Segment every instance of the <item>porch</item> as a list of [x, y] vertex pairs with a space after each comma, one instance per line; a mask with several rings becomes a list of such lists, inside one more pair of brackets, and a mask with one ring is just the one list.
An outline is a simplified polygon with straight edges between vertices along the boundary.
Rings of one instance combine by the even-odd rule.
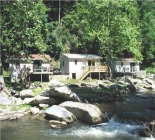
[[33, 71], [30, 75], [31, 82], [32, 81], [42, 81], [40, 82], [45, 81], [49, 82], [49, 76], [53, 74], [53, 69], [51, 69], [44, 67], [38, 67], [40, 68], [33, 69]]

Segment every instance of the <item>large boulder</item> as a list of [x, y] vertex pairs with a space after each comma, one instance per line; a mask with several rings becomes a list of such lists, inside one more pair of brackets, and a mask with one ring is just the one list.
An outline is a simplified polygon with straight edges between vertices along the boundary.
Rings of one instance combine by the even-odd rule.
[[72, 92], [67, 86], [64, 86], [62, 87], [48, 88], [44, 90], [45, 91], [40, 94], [42, 96], [51, 97], [59, 99], [63, 101], [76, 101], [80, 102], [80, 100], [78, 96], [77, 97], [76, 93]]
[[70, 112], [63, 107], [55, 105], [52, 106], [46, 109], [45, 114], [48, 116], [53, 118], [54, 119], [67, 122], [68, 123], [70, 123], [76, 120], [76, 117]]
[[35, 96], [32, 90], [30, 89], [25, 89], [27, 90], [23, 90], [19, 93], [21, 98], [31, 98]]
[[132, 84], [127, 84], [126, 88], [131, 92], [137, 92], [137, 91], [136, 87]]
[[86, 123], [92, 124], [96, 124], [101, 123], [107, 121], [107, 119], [99, 109], [97, 106], [90, 104], [83, 103], [70, 101], [65, 101], [67, 102], [63, 102], [63, 103], [59, 105], [61, 106], [66, 108], [66, 109], [74, 114], [76, 118]]
[[8, 105], [12, 104], [12, 102], [9, 98], [5, 97], [0, 97], [0, 104], [3, 105]]
[[23, 102], [21, 98], [17, 98], [12, 96], [8, 98], [12, 101], [12, 104], [20, 105], [24, 103]]
[[144, 81], [151, 85], [154, 85], [155, 84], [153, 80], [146, 78], [145, 77]]
[[64, 86], [64, 84], [54, 79], [52, 79], [48, 84], [49, 88], [58, 87]]

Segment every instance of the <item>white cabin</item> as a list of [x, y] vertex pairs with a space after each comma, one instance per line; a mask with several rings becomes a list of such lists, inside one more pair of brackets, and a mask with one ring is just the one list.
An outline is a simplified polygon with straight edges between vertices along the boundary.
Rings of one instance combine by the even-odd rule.
[[96, 66], [94, 67], [101, 66], [101, 61], [102, 57], [92, 54], [63, 54], [60, 58], [60, 67], [62, 74], [65, 74], [70, 76], [68, 77], [75, 79], [79, 79], [83, 74], [85, 68], [91, 66]]
[[[11, 74], [14, 71], [18, 71], [18, 73], [25, 73], [27, 69], [29, 69], [31, 74], [32, 79], [30, 80], [37, 79], [33, 77], [41, 77], [40, 79], [42, 82], [42, 78], [47, 77], [48, 77], [48, 75], [52, 74], [50, 65], [51, 59], [51, 57], [49, 55], [45, 54], [46, 55], [34, 54], [30, 54], [29, 58], [19, 57], [9, 57], [7, 60], [8, 64], [9, 62], [9, 67]], [[50, 80], [47, 78], [46, 78], [46, 79]]]
[[122, 72], [125, 73], [123, 72], [128, 73], [135, 73], [140, 71], [140, 64], [141, 62], [136, 60], [133, 58], [121, 58], [123, 59], [119, 59], [113, 60], [112, 68], [113, 72]]
[[46, 72], [50, 70], [50, 65], [51, 57], [48, 55], [47, 55], [31, 54], [29, 58], [28, 59], [22, 58], [13, 57], [15, 58], [9, 58], [7, 59], [9, 64], [9, 68], [14, 68], [14, 69], [18, 68], [23, 69], [29, 68], [31, 73], [40, 72], [41, 72], [42, 69], [42, 72]]

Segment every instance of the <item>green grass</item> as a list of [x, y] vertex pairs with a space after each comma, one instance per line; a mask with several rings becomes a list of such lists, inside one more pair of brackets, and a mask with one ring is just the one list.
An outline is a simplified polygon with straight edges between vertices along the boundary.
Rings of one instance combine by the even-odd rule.
[[15, 106], [11, 105], [11, 111], [15, 111], [24, 110], [29, 110], [31, 107], [31, 105], [28, 105], [25, 104], [21, 105], [13, 105]]
[[[14, 87], [10, 80], [9, 76], [9, 72], [7, 71], [3, 71], [3, 75], [5, 84], [6, 87], [10, 89], [10, 88], [14, 88]], [[34, 88], [32, 89], [35, 95], [36, 96], [40, 94], [44, 89], [47, 85], [49, 83], [47, 82], [42, 82], [38, 81], [40, 82], [33, 82], [37, 84], [39, 83], [43, 86], [39, 88]], [[20, 83], [15, 83], [15, 90], [20, 91], [24, 89], [25, 82], [18, 82]]]
[[32, 90], [35, 96], [39, 95], [40, 93], [44, 91], [44, 88], [36, 88], [32, 89]]
[[74, 84], [78, 84], [79, 82], [79, 80], [70, 78], [66, 80], [60, 80], [60, 82], [62, 82], [64, 84], [70, 83]]
[[3, 69], [3, 77], [9, 77], [10, 74], [9, 71], [4, 71]]
[[21, 104], [23, 105], [0, 105], [1, 110], [2, 109], [9, 108], [9, 110], [14, 111], [25, 110], [29, 110], [31, 107], [31, 105]]

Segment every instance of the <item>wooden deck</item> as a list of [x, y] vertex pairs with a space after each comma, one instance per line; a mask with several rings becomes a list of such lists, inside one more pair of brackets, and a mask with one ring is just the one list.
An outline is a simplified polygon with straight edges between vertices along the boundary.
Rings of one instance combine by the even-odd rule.
[[91, 73], [99, 73], [99, 80], [100, 78], [100, 74], [103, 73], [106, 75], [107, 75], [108, 71], [108, 67], [106, 66], [88, 66], [83, 69], [83, 73], [81, 77], [78, 79], [82, 80], [86, 77], [87, 77], [89, 73], [90, 76], [91, 78]]
[[40, 68], [38, 69], [33, 69], [33, 72], [31, 72], [31, 77], [32, 81], [34, 79], [39, 79], [41, 80], [38, 80], [42, 82], [45, 78], [46, 80], [44, 81], [49, 81], [49, 75], [52, 75], [53, 74], [53, 70], [52, 69], [48, 69]]

